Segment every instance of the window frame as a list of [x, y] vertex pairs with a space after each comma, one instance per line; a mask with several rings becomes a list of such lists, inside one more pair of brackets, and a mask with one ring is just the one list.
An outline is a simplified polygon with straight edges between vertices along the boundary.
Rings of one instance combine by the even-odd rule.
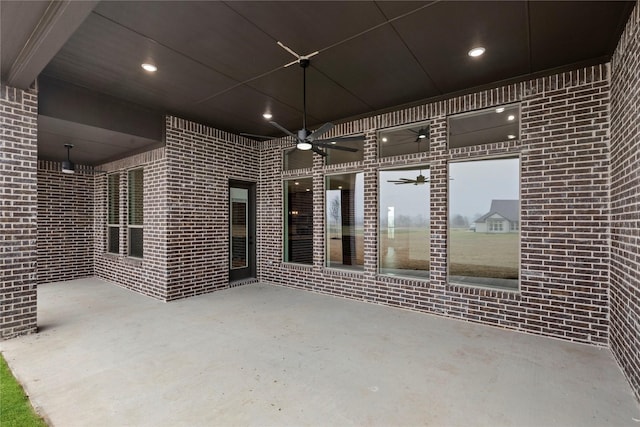
[[[135, 167], [127, 170], [127, 219], [126, 223], [127, 233], [127, 256], [136, 259], [144, 259], [144, 167]], [[131, 173], [138, 171], [142, 171], [142, 192], [141, 196], [139, 199], [143, 205], [139, 208], [142, 212], [142, 224], [132, 224], [131, 221], [132, 212], [131, 197]], [[132, 229], [142, 229], [142, 256], [132, 255], [131, 252], [131, 243], [132, 245], [131, 232]]]
[[[434, 120], [430, 119], [424, 120], [401, 125], [376, 129], [377, 151], [377, 159], [388, 159], [400, 156], [417, 155], [428, 155], [431, 151], [431, 126]], [[382, 155], [382, 140], [383, 136], [380, 134], [387, 132], [400, 131], [415, 128], [422, 128], [424, 127], [428, 128], [428, 135], [426, 139], [427, 143], [427, 149], [422, 151], [418, 151], [407, 153], [388, 155]]]
[[[446, 119], [447, 136], [446, 145], [447, 150], [456, 150], [467, 149], [484, 145], [516, 141], [520, 141], [522, 137], [522, 102], [512, 102], [498, 105], [485, 108], [448, 115]], [[517, 107], [518, 111], [517, 122], [517, 135], [513, 138], [507, 137], [503, 139], [477, 144], [466, 145], [459, 147], [451, 147], [451, 120], [456, 119], [476, 116], [493, 111], [494, 114], [502, 114], [495, 111], [500, 108], [507, 109]]]
[[[327, 216], [327, 179], [333, 176], [347, 175], [350, 174], [357, 175], [358, 173], [362, 173], [364, 185], [365, 170], [361, 169], [355, 169], [353, 170], [347, 170], [330, 172], [326, 172], [322, 174], [323, 182], [323, 202], [322, 206], [323, 210], [323, 219], [324, 223], [323, 232], [324, 236], [323, 243], [323, 251], [324, 257], [323, 268], [333, 270], [342, 271], [346, 271], [360, 274], [365, 272], [364, 259], [362, 265], [356, 264], [357, 268], [351, 268], [343, 266], [334, 266], [330, 265], [330, 250], [328, 242], [329, 238], [328, 228], [329, 224]], [[366, 218], [366, 208], [364, 210], [366, 198], [363, 190], [362, 199], [363, 210], [365, 211], [365, 220]], [[364, 240], [363, 243], [363, 254], [366, 255], [364, 249]], [[363, 225], [363, 233], [364, 231], [364, 223]]]
[[[399, 166], [380, 167], [377, 172], [378, 183], [377, 194], [377, 211], [376, 231], [377, 229], [376, 244], [377, 259], [376, 272], [377, 276], [394, 278], [394, 277], [413, 280], [427, 283], [430, 281], [431, 263], [432, 259], [431, 254], [431, 239], [432, 235], [431, 228], [431, 162], [419, 162], [418, 163]], [[380, 183], [380, 176], [381, 172], [389, 171], [410, 170], [413, 169], [425, 169], [429, 170], [429, 202], [428, 206], [429, 226], [429, 233], [428, 240], [429, 244], [428, 256], [429, 268], [425, 277], [416, 276], [391, 273], [385, 273], [381, 271], [382, 267], [381, 264], [382, 260], [381, 245], [381, 228], [380, 219], [381, 199], [380, 192], [381, 188]]]
[[[106, 226], [107, 230], [106, 237], [106, 253], [117, 255], [121, 254], [120, 241], [122, 224], [120, 196], [121, 192], [121, 174], [118, 170], [118, 172], [109, 173], [107, 176], [107, 195]], [[111, 223], [110, 220], [111, 205], [112, 197], [110, 181], [112, 177], [117, 177], [115, 181], [117, 184], [117, 190], [115, 200], [117, 200], [117, 223]], [[114, 252], [110, 250], [111, 244], [111, 229], [118, 229], [118, 250]]]
[[490, 160], [511, 159], [518, 159], [518, 175], [517, 179], [518, 187], [518, 225], [516, 230], [508, 230], [507, 232], [516, 232], [518, 235], [517, 265], [518, 273], [517, 286], [514, 288], [501, 287], [496, 285], [480, 284], [458, 281], [452, 281], [450, 272], [451, 262], [451, 251], [450, 212], [452, 196], [451, 191], [450, 180], [447, 181], [447, 206], [446, 213], [447, 223], [446, 227], [447, 237], [446, 263], [447, 269], [446, 282], [448, 286], [461, 286], [473, 289], [487, 289], [493, 291], [516, 293], [520, 293], [522, 284], [522, 235], [521, 231], [522, 211], [522, 153], [520, 151], [491, 155], [474, 156], [467, 158], [454, 159], [450, 158], [447, 162], [447, 174], [451, 177], [450, 166], [453, 163], [465, 163]]
[[[357, 160], [349, 160], [345, 162], [330, 162], [332, 149], [330, 148], [325, 148], [319, 147], [328, 155], [323, 157], [323, 167], [335, 167], [339, 165], [362, 164], [365, 158], [364, 153], [367, 142], [366, 134], [361, 132], [348, 135], [341, 135], [335, 137], [336, 141], [336, 145], [340, 145], [340, 137], [357, 137], [361, 138], [362, 147], [357, 150], [362, 153], [362, 158]], [[344, 141], [345, 146], [350, 147], [353, 141]], [[320, 139], [332, 139], [329, 137], [324, 137], [324, 136]], [[337, 153], [339, 150], [333, 151]]]
[[287, 247], [288, 243], [287, 239], [288, 235], [288, 212], [287, 193], [286, 193], [288, 181], [294, 181], [304, 179], [311, 179], [311, 184], [310, 191], [312, 194], [312, 218], [315, 207], [313, 197], [313, 175], [300, 175], [302, 176], [288, 177], [282, 177], [282, 210], [281, 217], [283, 222], [282, 245], [282, 262], [288, 264], [306, 266], [311, 266], [315, 263], [313, 262], [314, 254], [313, 247], [314, 245], [315, 221], [312, 222], [312, 244], [311, 263], [306, 263], [287, 260], [287, 254], [288, 250]]

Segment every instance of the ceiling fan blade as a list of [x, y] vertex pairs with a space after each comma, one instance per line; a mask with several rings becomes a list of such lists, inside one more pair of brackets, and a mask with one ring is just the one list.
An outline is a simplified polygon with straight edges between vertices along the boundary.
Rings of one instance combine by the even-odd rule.
[[[299, 55], [291, 49], [279, 41], [277, 41], [277, 44], [291, 54], [297, 58], [300, 59], [300, 55]], [[297, 61], [298, 60], [294, 61], [297, 62]]]
[[274, 139], [274, 137], [270, 136], [253, 134], [249, 133], [240, 133], [240, 136], [248, 137], [253, 138], [272, 139]]
[[335, 125], [329, 122], [328, 122], [324, 124], [319, 128], [312, 132], [312, 133], [307, 139], [311, 141], [314, 141], [323, 134], [327, 132], [332, 129]]
[[415, 181], [408, 181], [404, 182], [396, 182], [395, 185], [408, 184], [412, 184], [417, 185], [417, 182]]
[[364, 141], [363, 140], [365, 139], [361, 136], [345, 136], [341, 137], [337, 137], [329, 139], [316, 140], [316, 142], [323, 143], [334, 142], [332, 141], [339, 142]]
[[395, 183], [413, 183], [417, 181], [415, 180], [402, 178], [399, 180], [389, 180], [386, 182]]
[[354, 148], [335, 145], [328, 143], [321, 143], [313, 142], [313, 146], [318, 146], [329, 149], [334, 149], [344, 151], [352, 152], [356, 152], [359, 150]]
[[297, 141], [298, 139], [297, 135], [296, 135], [282, 126], [277, 123], [278, 122], [273, 121], [269, 121], [269, 123], [280, 130], [288, 135], [294, 137]]
[[307, 55], [303, 56], [301, 56], [301, 59], [308, 59], [320, 53], [318, 52], [320, 51], [317, 51], [313, 52]]
[[313, 146], [312, 147], [312, 151], [324, 157], [328, 156], [327, 155], [327, 153], [326, 153], [318, 148], [319, 147]]

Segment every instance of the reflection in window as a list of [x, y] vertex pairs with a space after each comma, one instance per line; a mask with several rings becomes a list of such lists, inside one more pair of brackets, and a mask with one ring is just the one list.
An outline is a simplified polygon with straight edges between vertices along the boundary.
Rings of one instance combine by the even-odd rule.
[[334, 267], [356, 269], [363, 270], [364, 262], [364, 187], [363, 172], [327, 176], [325, 200], [326, 206], [326, 234], [327, 266]]
[[398, 275], [425, 278], [429, 278], [430, 234], [430, 201], [429, 168], [413, 167], [409, 169], [380, 171], [379, 188], [379, 270], [381, 274]]
[[312, 168], [313, 164], [313, 152], [308, 150], [300, 150], [296, 148], [283, 151], [283, 168], [285, 171], [292, 170]]
[[448, 117], [448, 126], [449, 132], [448, 147], [451, 149], [497, 142], [501, 142], [519, 138], [520, 108], [519, 104], [512, 104], [469, 113], [465, 113], [454, 116]]
[[[327, 154], [326, 159], [326, 164], [328, 165], [362, 161], [364, 157], [364, 136], [359, 136], [354, 140], [342, 140], [338, 139], [335, 141], [328, 140], [330, 145], [334, 145], [339, 148], [320, 148]], [[348, 151], [340, 150], [339, 147], [351, 148], [357, 151]]]
[[129, 248], [128, 255], [132, 257], [143, 258], [143, 221], [144, 217], [143, 212], [143, 169], [135, 169], [128, 172], [128, 224], [129, 234], [128, 238]]
[[230, 187], [230, 269], [247, 268], [249, 256], [248, 251], [248, 239], [249, 235], [248, 231], [249, 221], [249, 190], [245, 188]]
[[110, 253], [119, 253], [120, 223], [120, 173], [116, 173], [108, 175], [108, 192], [107, 201], [108, 205], [107, 210], [107, 251]]
[[429, 126], [428, 122], [424, 122], [396, 128], [381, 130], [378, 134], [379, 157], [385, 157], [429, 151]]
[[452, 282], [517, 290], [519, 274], [519, 158], [503, 158], [497, 159], [450, 163], [449, 226], [449, 281]]
[[285, 217], [284, 222], [285, 226], [284, 235], [284, 261], [296, 263], [313, 264], [313, 197], [312, 178], [300, 178], [284, 181], [284, 205]]

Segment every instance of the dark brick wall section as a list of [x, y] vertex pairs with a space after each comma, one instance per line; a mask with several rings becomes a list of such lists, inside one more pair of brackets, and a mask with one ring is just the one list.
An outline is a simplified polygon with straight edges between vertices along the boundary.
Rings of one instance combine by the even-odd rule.
[[38, 255], [37, 282], [42, 283], [61, 281], [93, 276], [93, 246], [94, 224], [93, 216], [94, 194], [94, 181], [93, 168], [76, 165], [76, 174], [66, 174], [61, 172], [61, 164], [57, 162], [38, 161], [38, 208], [37, 251]]
[[[325, 167], [317, 155], [311, 170], [281, 172], [281, 141], [265, 143], [261, 151], [260, 208], [260, 278], [272, 283], [431, 313], [574, 341], [604, 346], [608, 344], [608, 299], [609, 269], [608, 186], [609, 100], [608, 65], [600, 65], [359, 120], [337, 126], [332, 135], [364, 133], [366, 140], [363, 162]], [[517, 293], [447, 284], [447, 202], [448, 162], [456, 160], [482, 158], [497, 155], [520, 155], [522, 177], [521, 288]], [[425, 164], [430, 164], [431, 182], [431, 208], [431, 279], [427, 281], [377, 275], [377, 172], [382, 167]], [[362, 273], [324, 268], [324, 174], [365, 171], [365, 264]], [[316, 218], [313, 267], [282, 263], [282, 179], [311, 175], [314, 180], [314, 211]], [[522, 136], [519, 140], [455, 149], [447, 149], [447, 115], [519, 101], [522, 106]], [[376, 155], [376, 130], [383, 128], [423, 120], [431, 120], [431, 147], [429, 152], [378, 159]]]
[[[161, 300], [167, 300], [167, 253], [166, 249], [167, 233], [167, 165], [164, 147], [99, 166], [95, 169], [108, 172], [120, 172], [120, 247], [120, 254], [107, 253], [107, 174], [99, 174], [95, 180], [95, 214], [94, 219], [95, 235], [93, 252], [96, 276], [139, 293]], [[143, 259], [128, 257], [127, 208], [127, 171], [140, 167], [144, 169], [143, 183], [144, 187], [143, 203], [144, 207]]]
[[167, 265], [167, 299], [172, 300], [209, 292], [230, 286], [228, 273], [229, 217], [228, 191], [230, 179], [257, 183], [259, 176], [259, 152], [255, 142], [202, 125], [173, 117], [168, 117], [166, 123], [166, 152], [168, 172], [167, 183], [168, 216]]
[[614, 355], [619, 362], [629, 381], [636, 395], [640, 400], [640, 135], [640, 3], [637, 3], [612, 59], [611, 85], [612, 91], [611, 120], [611, 278], [610, 305], [610, 346]]
[[0, 294], [0, 340], [22, 334], [35, 332], [37, 328], [37, 292], [36, 287], [37, 243], [37, 93], [9, 87], [2, 84], [0, 88], [0, 280], [2, 286]]

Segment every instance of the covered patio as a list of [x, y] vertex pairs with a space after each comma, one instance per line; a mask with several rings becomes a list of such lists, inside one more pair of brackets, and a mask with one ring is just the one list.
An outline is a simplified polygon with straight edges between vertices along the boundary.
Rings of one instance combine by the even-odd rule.
[[640, 410], [630, 387], [608, 349], [579, 344], [262, 283], [237, 287], [166, 304], [97, 279], [91, 278], [38, 286], [38, 321], [40, 333], [0, 342], [0, 349], [40, 413], [54, 426], [94, 426], [327, 425], [622, 426], [635, 425], [640, 418]]

